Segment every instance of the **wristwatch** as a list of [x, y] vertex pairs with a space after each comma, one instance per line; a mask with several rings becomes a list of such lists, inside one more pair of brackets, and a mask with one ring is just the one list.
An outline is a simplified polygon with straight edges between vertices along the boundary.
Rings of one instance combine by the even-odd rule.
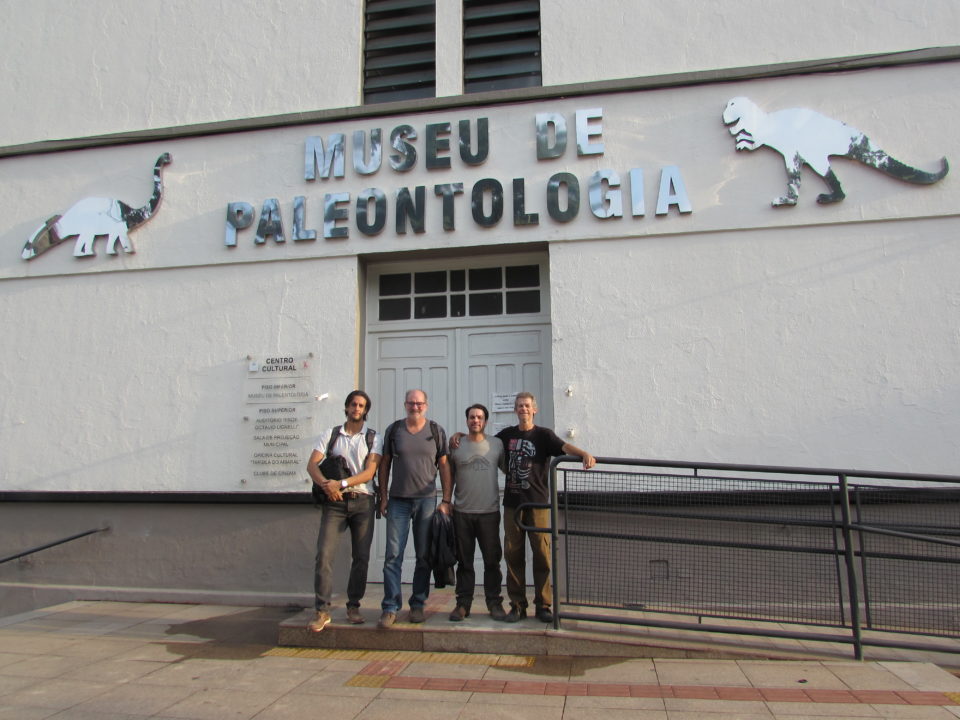
[[349, 487], [348, 482], [345, 478], [344, 480], [342, 480], [340, 484], [341, 490], [344, 490]]

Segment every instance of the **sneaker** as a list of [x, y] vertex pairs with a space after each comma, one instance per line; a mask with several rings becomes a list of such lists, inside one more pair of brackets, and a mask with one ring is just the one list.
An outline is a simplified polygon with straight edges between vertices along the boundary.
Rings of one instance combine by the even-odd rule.
[[396, 621], [397, 616], [396, 612], [384, 611], [381, 616], [378, 622], [378, 627], [382, 629], [388, 629], [392, 627]]
[[355, 607], [347, 607], [347, 619], [350, 624], [361, 624], [365, 623], [365, 618], [360, 612], [359, 608]]
[[313, 632], [321, 632], [326, 626], [330, 624], [331, 620], [329, 613], [322, 611], [317, 611], [316, 618], [307, 625], [308, 629]]
[[463, 620], [470, 615], [470, 611], [465, 607], [458, 604], [450, 614], [448, 619], [453, 622], [458, 622]]
[[507, 616], [502, 604], [503, 603], [494, 603], [489, 606], [489, 612], [492, 619], [496, 621], [505, 621]]
[[424, 611], [422, 607], [410, 608], [408, 621], [411, 623], [421, 623], [425, 622], [425, 616]]
[[554, 620], [554, 618], [550, 608], [545, 606], [537, 608], [536, 614], [536, 618], [542, 622], [552, 624]]
[[508, 623], [515, 623], [527, 617], [526, 609], [515, 605], [511, 605], [510, 612], [506, 614], [504, 620]]

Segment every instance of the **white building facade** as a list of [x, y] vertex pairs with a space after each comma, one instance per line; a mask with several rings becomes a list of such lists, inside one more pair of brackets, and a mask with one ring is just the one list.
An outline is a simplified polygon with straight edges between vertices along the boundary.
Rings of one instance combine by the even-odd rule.
[[[305, 464], [316, 434], [341, 420], [343, 397], [358, 386], [374, 397], [371, 424], [380, 429], [401, 414], [403, 391], [418, 386], [430, 392], [430, 415], [451, 432], [462, 427], [463, 408], [478, 401], [494, 409], [493, 424], [510, 424], [509, 397], [527, 389], [540, 397], [540, 421], [598, 456], [956, 474], [960, 467], [960, 291], [957, 287], [960, 187], [948, 165], [960, 162], [960, 10], [953, 2], [806, 3], [790, 17], [770, 18], [769, 4], [673, 3], [613, 3], [596, 10], [567, 0], [540, 3], [542, 83], [539, 87], [464, 94], [463, 11], [459, 3], [436, 3], [436, 97], [364, 105], [364, 3], [234, 3], [230, 9], [185, 0], [154, 6], [103, 0], [67, 10], [52, 1], [6, 10], [0, 185], [7, 221], [0, 230], [0, 293], [5, 334], [0, 365], [3, 531], [13, 550], [100, 525], [112, 531], [0, 568], [0, 591], [23, 597], [200, 597], [288, 601], [308, 594], [317, 516], [308, 503]], [[147, 210], [123, 233], [122, 205]], [[863, 161], [889, 168], [888, 155], [909, 167], [885, 173]], [[826, 141], [831, 132], [851, 140], [840, 150]], [[820, 203], [839, 184], [846, 197]], [[803, 159], [800, 184], [788, 171]]]

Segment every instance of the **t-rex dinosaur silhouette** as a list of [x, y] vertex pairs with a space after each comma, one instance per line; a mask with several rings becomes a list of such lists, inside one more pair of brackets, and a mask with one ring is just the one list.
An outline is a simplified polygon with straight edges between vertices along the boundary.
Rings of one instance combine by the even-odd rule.
[[858, 160], [897, 179], [914, 184], [933, 184], [948, 174], [949, 167], [946, 158], [941, 158], [941, 169], [936, 172], [926, 172], [904, 164], [873, 145], [869, 138], [855, 128], [809, 109], [795, 108], [766, 113], [747, 97], [735, 97], [728, 102], [723, 113], [723, 122], [728, 125], [735, 123], [728, 131], [735, 136], [737, 150], [754, 150], [765, 145], [779, 152], [784, 159], [788, 181], [787, 194], [771, 201], [774, 206], [791, 206], [797, 204], [801, 179], [801, 167], [805, 163], [823, 178], [831, 192], [818, 195], [817, 202], [822, 204], [838, 202], [846, 197], [829, 161], [829, 156], [843, 156]]
[[95, 255], [94, 244], [96, 237], [107, 236], [106, 248], [108, 254], [116, 254], [117, 242], [128, 253], [135, 252], [126, 233], [149, 220], [160, 205], [163, 190], [161, 168], [172, 161], [170, 153], [164, 153], [157, 160], [154, 167], [154, 189], [152, 197], [143, 207], [133, 208], [121, 201], [110, 198], [87, 198], [79, 201], [62, 215], [54, 215], [35, 231], [23, 248], [22, 259], [29, 260], [71, 237], [77, 237], [73, 254], [78, 257]]

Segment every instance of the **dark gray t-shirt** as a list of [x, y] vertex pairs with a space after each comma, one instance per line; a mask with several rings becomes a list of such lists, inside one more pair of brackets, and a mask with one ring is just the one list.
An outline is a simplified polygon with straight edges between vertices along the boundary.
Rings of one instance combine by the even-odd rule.
[[[418, 433], [411, 435], [404, 420], [399, 420], [393, 430], [389, 445], [385, 442], [384, 453], [392, 455], [391, 478], [389, 489], [389, 496], [399, 498], [417, 498], [433, 496], [436, 492], [437, 463], [440, 457], [447, 455], [447, 441], [445, 431], [437, 424], [436, 429], [439, 435], [439, 457], [437, 442], [433, 435], [429, 420]], [[389, 428], [386, 435], [391, 435]]]

